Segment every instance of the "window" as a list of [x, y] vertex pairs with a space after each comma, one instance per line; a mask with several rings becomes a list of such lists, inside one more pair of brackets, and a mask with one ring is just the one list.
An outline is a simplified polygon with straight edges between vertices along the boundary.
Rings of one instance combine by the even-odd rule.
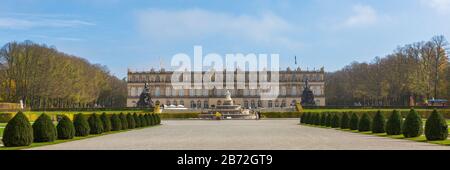
[[166, 96], [170, 96], [171, 95], [171, 91], [170, 87], [166, 87]]
[[192, 96], [190, 97], [194, 96], [194, 89], [189, 89], [189, 96]]
[[177, 96], [178, 92], [177, 94], [178, 90], [174, 89], [172, 89], [172, 96]]
[[156, 87], [155, 92], [155, 96], [160, 96], [160, 88], [158, 87]]
[[256, 108], [256, 104], [254, 100], [252, 100], [251, 103], [251, 108]]
[[260, 99], [258, 102], [258, 107], [262, 107], [262, 101]]
[[275, 107], [279, 107], [280, 105], [279, 106], [279, 101], [275, 101]]
[[179, 89], [179, 96], [183, 97], [184, 95], [184, 89]]
[[202, 104], [201, 106], [201, 101], [199, 99], [197, 102], [197, 108], [201, 108]]
[[248, 108], [249, 106], [249, 105], [248, 101], [244, 101], [244, 108]]
[[191, 101], [190, 103], [190, 107], [193, 108], [197, 107], [196, 106], [194, 101]]
[[283, 86], [281, 88], [281, 94], [282, 96], [286, 96], [286, 88], [287, 87]]
[[273, 104], [271, 100], [269, 101], [268, 102], [268, 107], [271, 108], [273, 107]]
[[284, 100], [282, 100], [281, 107], [286, 107], [286, 101]]
[[209, 108], [209, 103], [206, 99], [203, 103], [203, 108], [206, 108], [204, 109]]
[[180, 105], [184, 106], [184, 101], [182, 99], [180, 102]]
[[297, 90], [296, 86], [293, 86], [292, 89], [291, 94], [292, 96], [296, 96], [297, 94]]

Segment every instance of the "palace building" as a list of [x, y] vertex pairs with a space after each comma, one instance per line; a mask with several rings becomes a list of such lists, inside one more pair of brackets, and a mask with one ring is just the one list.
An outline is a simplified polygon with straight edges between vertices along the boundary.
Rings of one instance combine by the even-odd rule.
[[[224, 84], [224, 89], [174, 89], [171, 83], [172, 71], [166, 71], [162, 69], [158, 71], [152, 69], [149, 71], [132, 71], [128, 70], [127, 85], [128, 90], [127, 107], [136, 107], [139, 100], [139, 96], [143, 90], [146, 82], [150, 91], [152, 102], [164, 105], [172, 105], [177, 106], [182, 105], [187, 108], [196, 109], [206, 109], [213, 108], [218, 105], [222, 105], [224, 97], [227, 91]], [[309, 86], [314, 95], [314, 99], [317, 106], [325, 106], [325, 94], [324, 69], [309, 71], [305, 71], [298, 68], [294, 70], [288, 68], [279, 72], [279, 94], [277, 99], [264, 101], [260, 99], [259, 93], [259, 89], [248, 89], [249, 72], [240, 72], [245, 75], [245, 82], [246, 89], [229, 89], [235, 104], [240, 105], [245, 108], [285, 108], [294, 106], [295, 103], [301, 101], [301, 97], [305, 84], [305, 80], [309, 80]], [[226, 75], [224, 74], [222, 79], [226, 80]], [[267, 75], [270, 80], [270, 71]]]

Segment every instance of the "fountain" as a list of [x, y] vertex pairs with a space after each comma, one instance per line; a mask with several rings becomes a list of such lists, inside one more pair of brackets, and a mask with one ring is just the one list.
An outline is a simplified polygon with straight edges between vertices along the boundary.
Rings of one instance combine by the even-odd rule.
[[220, 113], [221, 117], [221, 119], [254, 119], [256, 118], [256, 114], [252, 111], [248, 109], [244, 109], [239, 105], [235, 105], [231, 97], [231, 93], [227, 90], [226, 95], [224, 101], [222, 105], [218, 105], [213, 109], [205, 113], [200, 114], [200, 118], [203, 119], [215, 119], [216, 117], [216, 113]]

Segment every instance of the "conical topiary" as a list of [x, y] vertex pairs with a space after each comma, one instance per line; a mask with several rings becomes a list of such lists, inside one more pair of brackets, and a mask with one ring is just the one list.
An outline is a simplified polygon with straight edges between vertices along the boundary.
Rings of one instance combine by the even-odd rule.
[[433, 111], [429, 117], [428, 118], [425, 125], [425, 135], [427, 140], [431, 141], [442, 140], [446, 140], [448, 136], [448, 126], [446, 121], [443, 117], [437, 110], [433, 110]]
[[320, 126], [326, 126], [326, 121], [328, 114], [327, 113], [323, 113], [321, 117]]
[[326, 119], [326, 127], [331, 127], [332, 123], [332, 120], [334, 116], [334, 114], [330, 113], [329, 113]]
[[400, 114], [397, 110], [394, 110], [390, 116], [386, 124], [386, 131], [387, 135], [400, 135], [402, 131], [402, 118]]
[[351, 116], [350, 120], [350, 124], [348, 125], [350, 125], [350, 129], [353, 130], [358, 130], [359, 126], [359, 116], [355, 113], [354, 112]]
[[366, 113], [364, 113], [359, 122], [359, 126], [358, 129], [360, 132], [364, 132], [371, 131], [371, 127], [372, 121], [371, 117]]
[[67, 116], [63, 115], [61, 120], [58, 122], [57, 129], [57, 133], [58, 139], [63, 139], [61, 140], [70, 139], [74, 138], [75, 134], [75, 128], [72, 122]]
[[56, 128], [51, 119], [47, 114], [43, 113], [38, 117], [32, 126], [33, 130], [34, 143], [35, 142], [51, 142], [55, 140], [56, 140], [57, 136]]
[[[156, 123], [157, 119], [156, 121], [156, 115], [155, 114], [151, 114], [150, 116], [151, 120], [152, 123], [151, 123], [153, 126], [156, 125], [157, 121]], [[305, 118], [306, 118], [307, 115], [305, 115]], [[305, 120], [305, 124], [306, 124], [306, 120]]]
[[90, 129], [90, 134], [99, 134], [103, 133], [103, 125], [102, 121], [98, 115], [94, 113], [88, 118], [88, 121]]
[[147, 125], [148, 127], [147, 122], [144, 116], [144, 115], [140, 114], [139, 117], [141, 122], [141, 126], [143, 127], [147, 127]]
[[320, 125], [321, 115], [321, 113], [316, 113], [314, 121], [314, 125], [318, 125], [316, 126]]
[[152, 126], [152, 124], [151, 119], [149, 114], [148, 113], [144, 115], [145, 118], [148, 126]]
[[129, 113], [125, 116], [127, 117], [128, 125], [129, 129], [133, 129], [136, 128], [136, 123], [134, 117], [131, 113]]
[[111, 131], [112, 128], [111, 121], [110, 117], [104, 112], [103, 112], [101, 116], [100, 117], [101, 121], [102, 119], [103, 129], [104, 132], [108, 132]]
[[332, 128], [339, 128], [340, 126], [340, 121], [341, 123], [340, 118], [340, 117], [338, 113], [335, 113], [332, 118], [331, 125]]
[[90, 132], [90, 129], [89, 124], [86, 119], [84, 115], [80, 113], [76, 115], [75, 115], [74, 119], [75, 135], [76, 136], [88, 136]]
[[342, 116], [340, 125], [341, 129], [349, 129], [350, 127], [350, 117], [348, 113], [346, 112], [344, 112]]
[[157, 125], [160, 125], [161, 123], [161, 119], [160, 114], [158, 114], [156, 115], [157, 119]]
[[304, 124], [305, 123], [305, 119], [306, 115], [305, 113], [302, 113], [300, 117], [300, 124]]
[[120, 118], [122, 125], [122, 130], [128, 129], [128, 122], [125, 114], [121, 113], [120, 112], [119, 117]]
[[423, 133], [423, 124], [421, 116], [413, 109], [412, 108], [406, 117], [406, 118], [402, 128], [403, 136], [406, 138], [420, 137]]
[[119, 119], [119, 115], [115, 114], [114, 113], [111, 117], [111, 125], [112, 129], [110, 130], [114, 131], [118, 131], [122, 130], [122, 123], [120, 117]]
[[381, 112], [381, 111], [378, 110], [374, 117], [373, 121], [371, 127], [372, 125], [372, 133], [385, 133], [385, 129], [386, 121], [384, 116]]
[[30, 146], [33, 141], [33, 131], [32, 127], [29, 122], [27, 117], [20, 111], [10, 120], [9, 120], [4, 130], [2, 139], [4, 147]]
[[136, 128], [142, 127], [141, 126], [141, 122], [138, 115], [136, 114], [138, 113], [134, 113], [133, 115], [134, 121], [135, 119], [135, 124]]

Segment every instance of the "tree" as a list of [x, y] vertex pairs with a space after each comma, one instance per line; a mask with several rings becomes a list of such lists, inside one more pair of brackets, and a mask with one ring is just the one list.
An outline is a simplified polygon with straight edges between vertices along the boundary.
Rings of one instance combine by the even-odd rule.
[[76, 115], [75, 115], [74, 119], [75, 135], [76, 136], [88, 136], [90, 132], [90, 129], [89, 124], [84, 115], [80, 113]]
[[447, 139], [448, 135], [448, 127], [447, 123], [441, 114], [436, 111], [438, 110], [434, 110], [430, 116], [428, 118], [425, 125], [425, 135], [428, 141], [444, 140]]
[[56, 129], [51, 119], [47, 114], [43, 113], [38, 117], [32, 126], [33, 130], [34, 138], [34, 142], [51, 142], [57, 139], [57, 135]]
[[348, 113], [346, 112], [344, 112], [342, 116], [340, 125], [341, 129], [349, 129], [350, 127], [350, 117]]
[[29, 146], [33, 141], [33, 131], [32, 127], [29, 122], [27, 117], [20, 111], [8, 122], [8, 123], [5, 128], [3, 134], [3, 139], [2, 137], [3, 145], [6, 147]]
[[57, 128], [57, 133], [58, 139], [63, 139], [61, 140], [70, 139], [74, 138], [75, 134], [75, 128], [72, 122], [67, 116], [63, 115], [56, 128]]
[[391, 115], [390, 115], [386, 124], [386, 131], [387, 135], [397, 135], [401, 134], [402, 130], [402, 118], [400, 114], [397, 110], [394, 110]]
[[374, 117], [372, 124], [372, 132], [375, 133], [385, 133], [386, 131], [385, 132], [386, 121], [384, 115], [378, 110]]
[[103, 125], [102, 121], [98, 115], [94, 113], [88, 118], [88, 121], [90, 129], [90, 134], [99, 134], [103, 133]]
[[129, 129], [133, 129], [136, 128], [136, 122], [133, 115], [130, 113], [128, 113], [127, 116], [127, 118]]
[[120, 112], [119, 117], [121, 121], [122, 127], [121, 125], [122, 129], [123, 130], [128, 129], [128, 122], [126, 117], [125, 114], [121, 113]]
[[371, 128], [372, 120], [368, 114], [366, 113], [364, 113], [359, 122], [359, 126], [358, 129], [360, 132], [364, 132], [371, 131]]
[[113, 114], [111, 117], [112, 132], [113, 131], [118, 131], [122, 130], [122, 122], [118, 115], [117, 114]]
[[339, 117], [338, 113], [335, 113], [332, 118], [331, 123], [331, 127], [334, 128], [339, 128], [340, 126], [340, 121], [341, 123], [340, 119], [340, 115]]
[[103, 112], [101, 116], [100, 117], [101, 121], [102, 119], [103, 129], [104, 132], [108, 132], [111, 131], [112, 127], [111, 122], [111, 120], [108, 115], [104, 112]]
[[350, 119], [350, 129], [353, 130], [358, 130], [359, 128], [359, 118], [357, 114], [355, 113], [353, 113]]
[[409, 138], [418, 137], [422, 135], [423, 131], [423, 125], [421, 117], [414, 109], [411, 109], [407, 116], [403, 125], [403, 134], [405, 138]]

